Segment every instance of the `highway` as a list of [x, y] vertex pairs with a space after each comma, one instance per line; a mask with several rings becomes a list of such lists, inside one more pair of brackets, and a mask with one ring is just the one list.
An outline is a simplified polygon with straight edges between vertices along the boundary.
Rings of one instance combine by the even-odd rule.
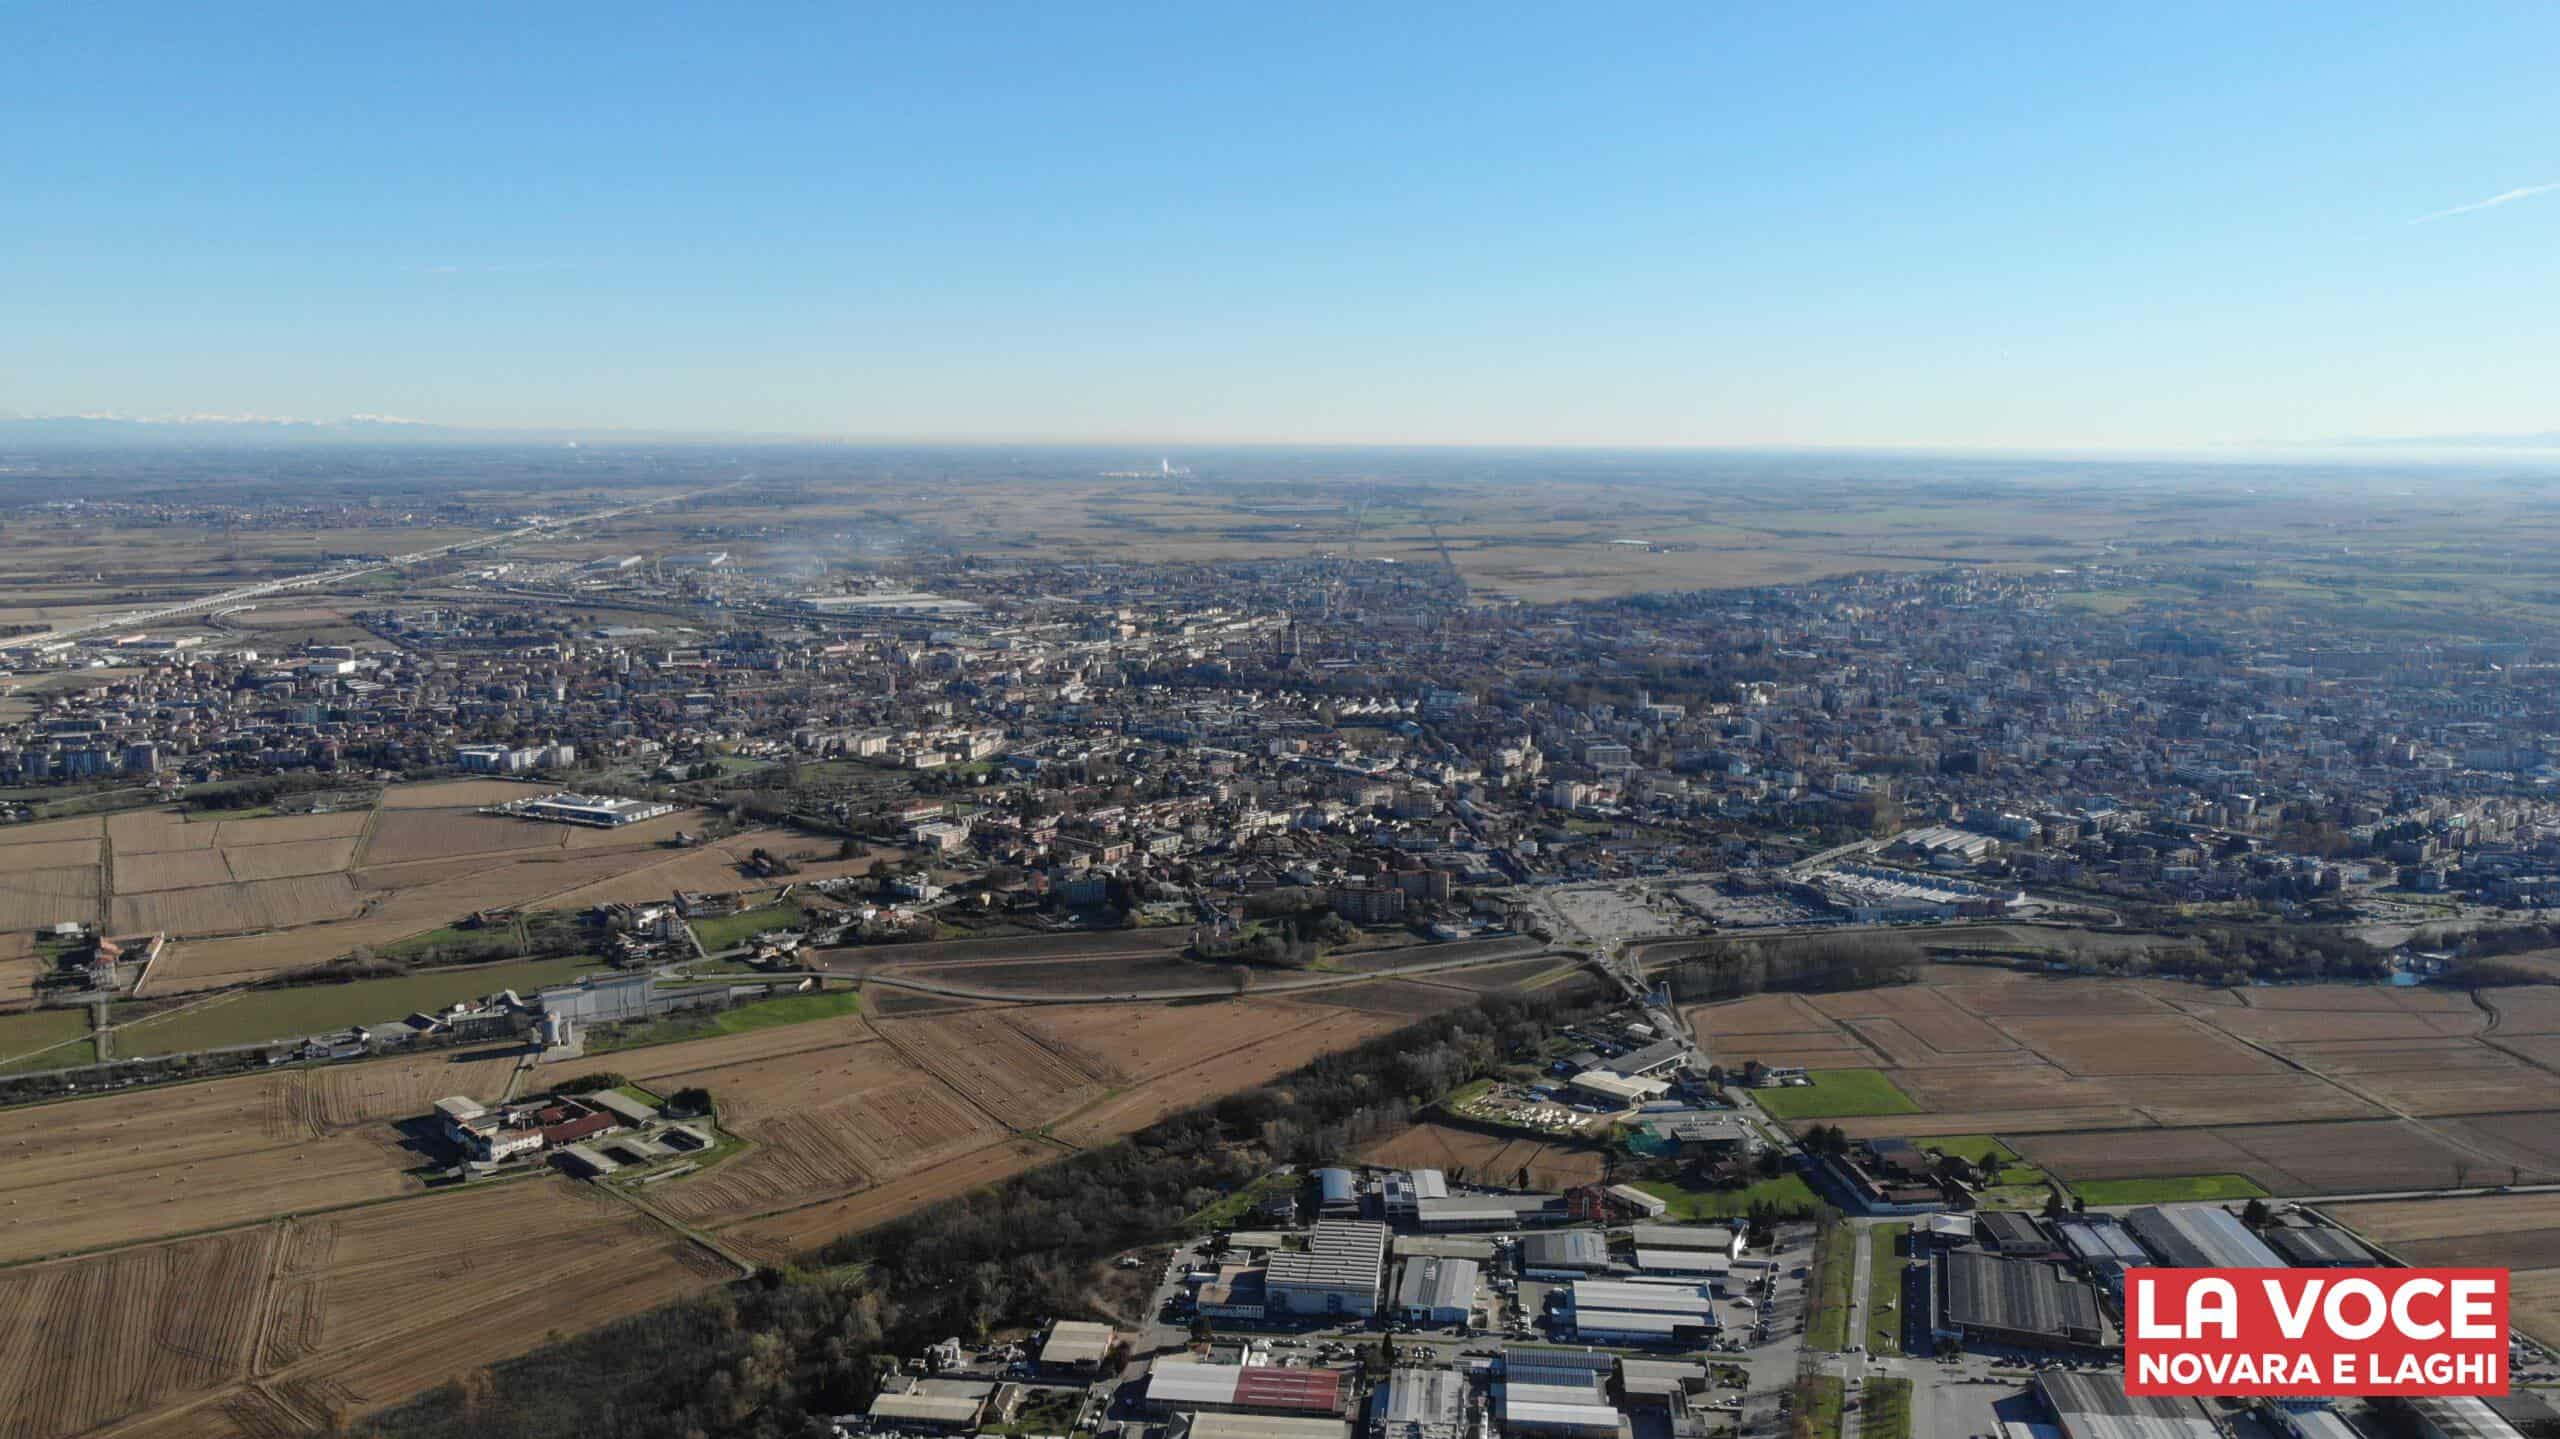
[[1236, 966], [1235, 973], [1249, 977], [1249, 984], [1241, 990], [1234, 983], [1118, 991], [1104, 993], [1010, 988], [993, 989], [949, 981], [874, 971], [864, 978], [865, 985], [901, 989], [946, 997], [1026, 1003], [1082, 1004], [1173, 1000], [1294, 993], [1517, 961], [1550, 952], [1535, 940], [1522, 940], [1518, 947], [1370, 970], [1310, 973], [1272, 979], [1265, 971]]

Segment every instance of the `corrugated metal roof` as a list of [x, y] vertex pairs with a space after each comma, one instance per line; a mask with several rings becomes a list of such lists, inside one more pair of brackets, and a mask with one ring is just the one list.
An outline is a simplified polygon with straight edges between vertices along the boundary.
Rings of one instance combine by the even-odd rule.
[[2160, 1262], [2171, 1267], [2281, 1268], [2285, 1263], [2231, 1214], [2214, 1205], [2194, 1204], [2134, 1210], [2126, 1219], [2127, 1227]]
[[1187, 1360], [1159, 1360], [1150, 1369], [1145, 1393], [1152, 1403], [1232, 1403], [1235, 1395], [1237, 1379], [1244, 1371], [1240, 1366], [1212, 1364]]
[[1574, 1319], [1576, 1330], [1585, 1336], [1598, 1333], [1637, 1334], [1668, 1337], [1685, 1328], [1696, 1328], [1706, 1323], [1708, 1315], [1677, 1313], [1655, 1313], [1602, 1310], [1577, 1310]]
[[1286, 1408], [1333, 1412], [1340, 1408], [1341, 1374], [1331, 1369], [1249, 1366], [1242, 1369], [1234, 1389], [1235, 1404], [1268, 1408]]
[[2118, 1375], [2104, 1372], [2057, 1372], [2040, 1374], [2035, 1382], [2048, 1407], [2052, 1409], [2069, 1439], [2218, 1439], [2219, 1431], [2201, 1406], [2193, 1399], [2128, 1396]]
[[1677, 1313], [1700, 1314], [1712, 1312], [1713, 1300], [1694, 1286], [1681, 1284], [1656, 1284], [1599, 1280], [1576, 1280], [1571, 1286], [1574, 1310], [1617, 1310], [1642, 1313]]

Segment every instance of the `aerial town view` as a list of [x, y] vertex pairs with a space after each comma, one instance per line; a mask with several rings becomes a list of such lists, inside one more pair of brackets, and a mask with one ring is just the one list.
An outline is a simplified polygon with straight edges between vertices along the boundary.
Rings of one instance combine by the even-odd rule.
[[[2517, 117], [2556, 122], [2546, 10], [2308, 32], [2298, 17], [1718, 13], [1335, 15], [1319, 38], [1274, 15], [828, 13], [510, 16], [509, 37], [313, 11], [252, 42], [209, 13], [114, 6], [23, 37], [9, 306], [0, 387], [0, 1439], [905, 1439], [2560, 1439], [2560, 438], [2550, 433], [2560, 188]], [[2494, 1394], [2148, 1392], [2127, 1382], [2140, 1272], [2497, 1270], [2506, 1380]], [[2383, 75], [2460, 78], [2369, 135], [2352, 187], [2314, 136]], [[2192, 204], [2222, 217], [2128, 247], [2128, 215]], [[2276, 177], [2356, 195], [2327, 215]]]

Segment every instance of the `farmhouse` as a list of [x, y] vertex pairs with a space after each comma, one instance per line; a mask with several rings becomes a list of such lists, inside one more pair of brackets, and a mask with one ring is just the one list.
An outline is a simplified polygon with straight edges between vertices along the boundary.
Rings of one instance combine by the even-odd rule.
[[1375, 1315], [1391, 1233], [1385, 1225], [1370, 1222], [1329, 1220], [1318, 1223], [1310, 1234], [1306, 1250], [1275, 1252], [1265, 1266], [1266, 1307], [1270, 1315]]

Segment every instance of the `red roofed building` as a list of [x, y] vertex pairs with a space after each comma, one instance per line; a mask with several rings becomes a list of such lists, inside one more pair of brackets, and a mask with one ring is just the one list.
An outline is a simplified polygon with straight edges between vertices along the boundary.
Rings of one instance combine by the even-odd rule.
[[1330, 1369], [1265, 1366], [1246, 1366], [1239, 1371], [1233, 1403], [1237, 1409], [1333, 1414], [1341, 1409], [1341, 1373]]
[[618, 1122], [613, 1116], [601, 1113], [590, 1113], [579, 1118], [543, 1127], [540, 1131], [546, 1146], [556, 1147], [577, 1142], [617, 1127]]

